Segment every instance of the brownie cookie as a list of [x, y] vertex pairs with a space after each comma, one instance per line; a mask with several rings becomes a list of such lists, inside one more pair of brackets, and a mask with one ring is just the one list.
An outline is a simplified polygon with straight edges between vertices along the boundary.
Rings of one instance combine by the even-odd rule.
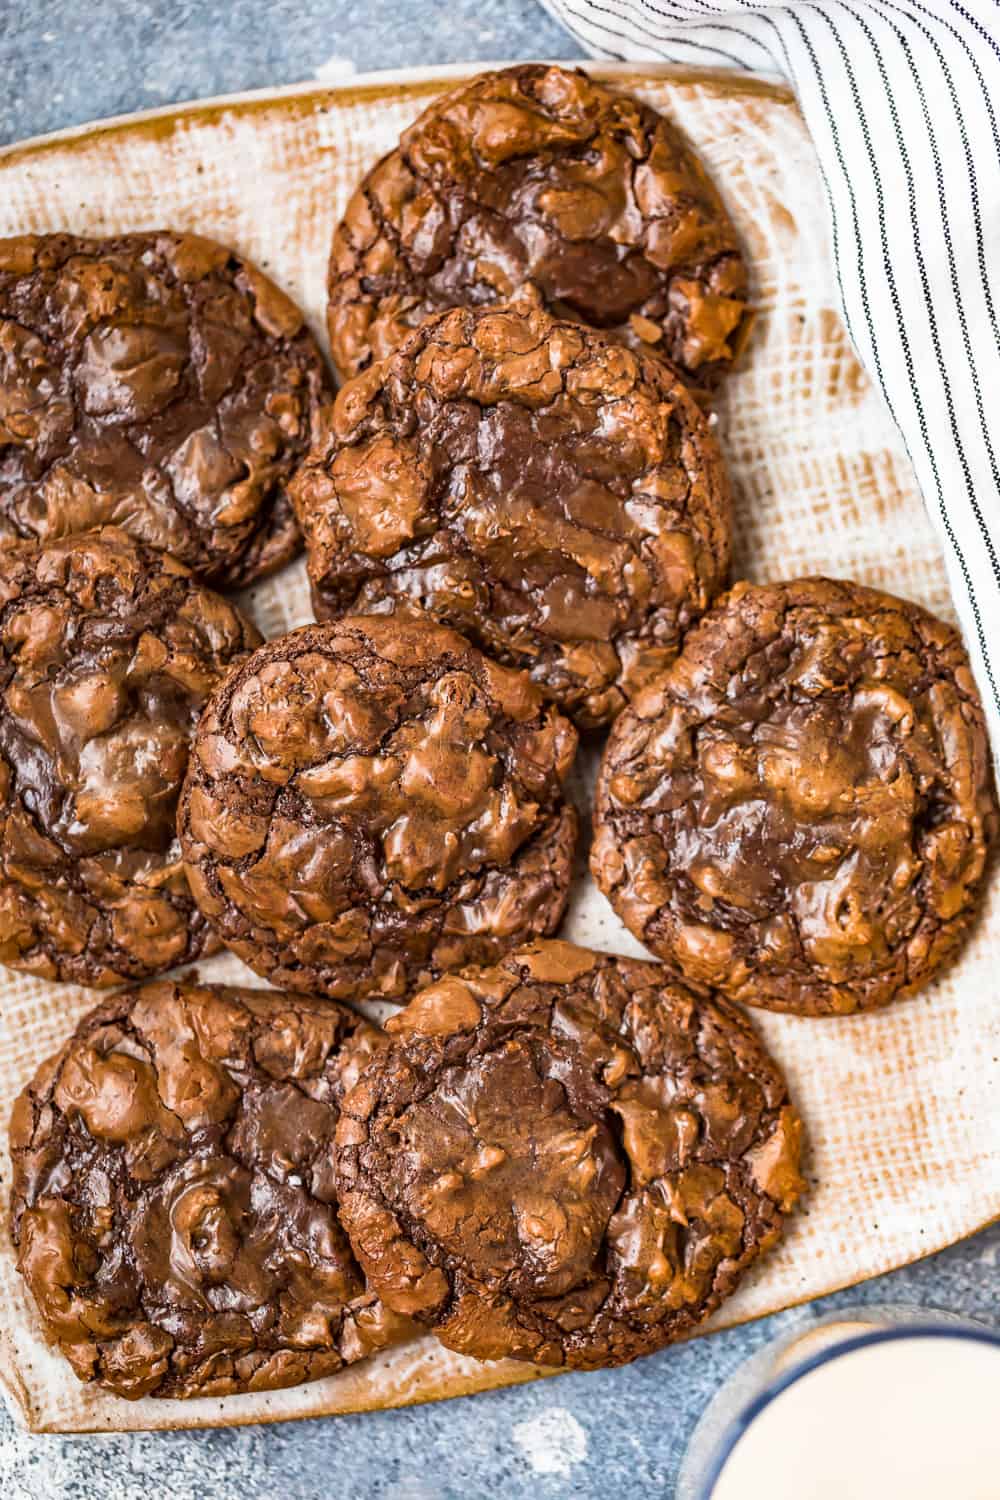
[[617, 721], [607, 746], [598, 785], [592, 874], [630, 930], [676, 970], [750, 1004], [817, 1015], [876, 1007], [921, 988], [956, 953], [981, 895], [988, 846], [997, 832], [997, 814], [983, 710], [958, 632], [913, 604], [856, 584], [816, 579], [762, 586], [738, 585], [691, 634], [673, 667]]
[[711, 387], [727, 369], [749, 332], [746, 270], [733, 224], [698, 158], [673, 125], [648, 106], [562, 67], [528, 64], [482, 75], [433, 103], [360, 184], [335, 235], [328, 274], [328, 323], [334, 359], [346, 377], [388, 354], [427, 314], [455, 306], [485, 306], [505, 298], [531, 280], [556, 314], [611, 331], [615, 337], [666, 356], [694, 385]]
[[203, 912], [229, 947], [275, 985], [343, 998], [400, 999], [410, 987], [464, 963], [491, 961], [521, 941], [554, 931], [566, 904], [577, 828], [576, 814], [562, 792], [577, 746], [573, 726], [546, 705], [526, 677], [490, 662], [459, 636], [428, 621], [373, 618], [303, 628], [263, 647], [226, 678], [202, 718], [177, 820], [191, 887]]
[[779, 1238], [783, 1219], [804, 1186], [798, 1174], [800, 1124], [780, 1073], [744, 1017], [729, 1004], [693, 994], [660, 966], [591, 952], [551, 941], [511, 954], [492, 970], [465, 970], [426, 989], [388, 1023], [393, 1045], [379, 1052], [343, 1104], [336, 1137], [341, 1218], [371, 1286], [389, 1306], [430, 1326], [446, 1346], [483, 1358], [510, 1356], [579, 1369], [621, 1364], [689, 1333], [733, 1290], [744, 1269]]
[[306, 537], [316, 614], [419, 607], [468, 635], [493, 656], [529, 671], [534, 681], [583, 727], [603, 724], [616, 714], [639, 683], [673, 659], [681, 633], [703, 612], [726, 577], [730, 543], [730, 497], [723, 462], [709, 423], [689, 393], [662, 362], [641, 357], [578, 325], [552, 319], [528, 289], [501, 309], [459, 309], [431, 318], [392, 355], [347, 385], [322, 420], [316, 446], [291, 491]]
[[0, 546], [0, 963], [40, 976], [98, 986], [144, 978], [214, 950], [218, 943], [190, 896], [175, 831], [175, 811], [195, 725], [210, 693], [233, 661], [261, 641], [258, 631], [234, 606], [195, 581], [181, 564], [111, 527], [77, 537], [40, 544], [19, 541]]
[[113, 996], [84, 1017], [63, 1050], [44, 1063], [15, 1104], [11, 1124], [13, 1171], [11, 1229], [19, 1268], [38, 1306], [47, 1338], [65, 1354], [81, 1381], [95, 1381], [125, 1398], [213, 1396], [288, 1386], [328, 1374], [399, 1337], [407, 1325], [370, 1294], [337, 1218], [331, 1147], [341, 1099], [384, 1038], [346, 1007], [272, 992], [160, 982]]
[[211, 240], [163, 231], [91, 240], [61, 234], [0, 240], [0, 527], [21, 536], [47, 541], [111, 522], [176, 556], [209, 582], [236, 588], [274, 570], [293, 556], [301, 545], [286, 486], [309, 445], [314, 414], [331, 389], [321, 353], [293, 302], [254, 266]]

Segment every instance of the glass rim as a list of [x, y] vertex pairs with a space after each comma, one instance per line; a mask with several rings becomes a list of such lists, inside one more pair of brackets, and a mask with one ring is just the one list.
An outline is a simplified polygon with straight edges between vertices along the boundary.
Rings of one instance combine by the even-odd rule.
[[[737, 1444], [762, 1411], [799, 1380], [827, 1363], [865, 1347], [912, 1338], [951, 1338], [987, 1344], [1000, 1349], [1000, 1331], [959, 1319], [954, 1326], [928, 1321], [890, 1327], [873, 1327], [870, 1331], [854, 1335], [804, 1358], [769, 1381], [764, 1388], [748, 1400], [727, 1424], [695, 1494], [695, 1500], [712, 1500], [712, 1493]], [[928, 1308], [923, 1315], [928, 1316], [934, 1311]], [[819, 1321], [817, 1329], [825, 1326]]]

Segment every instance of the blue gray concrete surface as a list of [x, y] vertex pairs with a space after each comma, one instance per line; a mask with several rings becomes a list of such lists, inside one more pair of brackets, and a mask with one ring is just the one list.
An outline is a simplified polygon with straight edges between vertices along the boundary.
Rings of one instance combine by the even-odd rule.
[[[924, 1262], [803, 1309], [664, 1353], [623, 1370], [567, 1376], [525, 1388], [404, 1411], [243, 1430], [78, 1439], [28, 1437], [0, 1410], [0, 1495], [5, 1500], [423, 1500], [559, 1500], [571, 1496], [587, 1500], [671, 1500], [686, 1441], [705, 1405], [732, 1369], [771, 1336], [839, 1307], [885, 1302], [949, 1309], [1000, 1326], [1000, 1226]], [[73, 124], [175, 101], [305, 80], [331, 57], [347, 59], [360, 70], [474, 59], [578, 55], [578, 46], [530, 0], [147, 0], [0, 1], [0, 143]]]

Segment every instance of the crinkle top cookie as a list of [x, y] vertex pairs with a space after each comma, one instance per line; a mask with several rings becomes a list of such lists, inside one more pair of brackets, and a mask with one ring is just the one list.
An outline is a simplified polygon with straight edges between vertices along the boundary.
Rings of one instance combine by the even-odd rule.
[[392, 1044], [380, 1052], [345, 1099], [337, 1131], [337, 1177], [342, 1219], [360, 1261], [385, 1303], [429, 1326], [447, 1346], [482, 1358], [515, 1357], [578, 1369], [624, 1363], [688, 1333], [732, 1291], [744, 1269], [774, 1242], [803, 1185], [799, 1175], [800, 1125], [780, 1072], [741, 1013], [729, 1003], [694, 994], [659, 965], [590, 952], [563, 942], [540, 942], [505, 957], [497, 967], [449, 976], [421, 992], [387, 1026]]
[[712, 387], [729, 366], [749, 332], [746, 269], [732, 222], [698, 157], [674, 126], [650, 107], [590, 79], [582, 71], [530, 63], [478, 76], [432, 103], [360, 184], [335, 235], [328, 273], [328, 322], [334, 359], [346, 377], [389, 353], [427, 314], [453, 306], [485, 306], [508, 297], [529, 280], [537, 286], [551, 311], [612, 332], [615, 337], [666, 356], [692, 385]]
[[176, 808], [196, 723], [209, 696], [234, 661], [261, 642], [259, 632], [232, 604], [196, 581], [180, 563], [112, 527], [47, 544], [18, 541], [0, 546], [0, 962], [39, 976], [99, 986], [144, 978], [212, 951], [218, 943], [191, 898], [175, 833]]
[[60, 1053], [46, 1061], [15, 1104], [11, 1127], [13, 1182], [11, 1227], [19, 1267], [38, 1306], [47, 1336], [67, 1356], [77, 1375], [127, 1398], [215, 1396], [283, 1387], [331, 1373], [410, 1331], [368, 1291], [337, 1218], [331, 1140], [342, 1098], [382, 1042], [381, 1034], [348, 1009], [327, 1001], [266, 991], [159, 982], [113, 996], [83, 1018]]
[[261, 271], [226, 247], [201, 237], [164, 231], [96, 239], [59, 234], [0, 240], [0, 527], [20, 536], [48, 541], [110, 522], [173, 554], [208, 582], [235, 588], [273, 571], [294, 556], [301, 543], [286, 487], [309, 446], [314, 415], [332, 389], [323, 358], [298, 308]]
[[411, 986], [464, 963], [492, 960], [517, 943], [555, 930], [567, 898], [578, 819], [563, 791], [578, 739], [570, 723], [548, 706], [524, 674], [496, 665], [455, 633], [425, 620], [351, 616], [334, 624], [305, 627], [267, 644], [228, 676], [202, 717], [177, 821], [193, 894], [219, 935], [247, 963], [278, 986], [345, 998], [401, 998]]
[[315, 447], [293, 486], [293, 498], [305, 535], [317, 614], [420, 608], [466, 634], [491, 655], [527, 670], [538, 685], [583, 727], [607, 723], [642, 682], [670, 663], [682, 634], [703, 612], [726, 579], [730, 547], [730, 494], [723, 461], [710, 424], [691, 395], [663, 362], [633, 353], [592, 330], [548, 315], [529, 288], [503, 307], [453, 310], [431, 318], [386, 360], [347, 385], [322, 419]]
[[678, 660], [617, 720], [606, 748], [597, 793], [592, 873], [630, 930], [679, 972], [750, 1004], [814, 1014], [839, 1013], [881, 1005], [919, 989], [956, 954], [981, 897], [989, 845], [997, 833], [997, 811], [984, 713], [961, 640], [954, 629], [916, 605], [853, 583], [815, 578], [760, 586], [740, 584], [688, 635]]

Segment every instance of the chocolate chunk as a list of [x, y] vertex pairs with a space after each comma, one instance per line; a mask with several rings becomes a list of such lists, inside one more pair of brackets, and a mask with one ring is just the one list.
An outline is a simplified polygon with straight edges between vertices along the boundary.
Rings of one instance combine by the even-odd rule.
[[730, 542], [730, 500], [723, 462], [708, 422], [689, 393], [661, 362], [638, 356], [581, 326], [550, 318], [527, 288], [504, 308], [451, 311], [430, 319], [391, 356], [347, 385], [322, 420], [316, 445], [291, 490], [306, 540], [317, 615], [421, 608], [466, 634], [491, 655], [528, 671], [541, 688], [583, 726], [603, 725], [619, 711], [629, 694], [673, 659], [682, 632], [702, 614], [726, 578]]
[[694, 994], [658, 965], [591, 953], [562, 942], [543, 942], [507, 956], [498, 967], [449, 976], [421, 992], [387, 1025], [393, 1044], [379, 1053], [344, 1100], [336, 1137], [341, 1218], [371, 1286], [388, 1305], [432, 1328], [445, 1345], [480, 1358], [513, 1357], [585, 1369], [624, 1363], [689, 1333], [733, 1290], [745, 1268], [780, 1238], [782, 1219], [804, 1188], [798, 1170], [801, 1127], [781, 1075], [744, 1017], [729, 1003]]
[[214, 950], [217, 941], [190, 897], [175, 831], [175, 812], [195, 724], [208, 697], [232, 662], [261, 641], [257, 630], [235, 607], [192, 579], [184, 566], [112, 527], [44, 544], [9, 542], [0, 550], [0, 962], [42, 977], [98, 986], [141, 979]]
[[607, 746], [599, 781], [591, 869], [629, 930], [678, 971], [752, 1005], [812, 1014], [840, 1013], [878, 1006], [916, 991], [956, 955], [981, 895], [988, 846], [997, 833], [997, 812], [983, 710], [958, 632], [915, 605], [855, 584], [811, 579], [756, 587], [740, 583], [691, 634], [675, 664], [618, 719]]
[[359, 618], [300, 629], [262, 648], [228, 676], [203, 715], [181, 801], [178, 825], [191, 888], [202, 911], [231, 949], [274, 984], [344, 998], [401, 998], [409, 987], [467, 962], [490, 961], [523, 940], [555, 930], [567, 898], [578, 821], [562, 790], [578, 741], [572, 726], [544, 703], [526, 677], [490, 662], [459, 636], [426, 620]]
[[404, 1335], [409, 1326], [369, 1292], [338, 1220], [330, 1152], [341, 1099], [385, 1039], [354, 1013], [330, 1002], [269, 992], [160, 982], [113, 996], [84, 1017], [62, 1052], [45, 1062], [15, 1104], [11, 1126], [13, 1181], [11, 1228], [18, 1264], [39, 1309], [47, 1338], [65, 1354], [81, 1380], [97, 1382], [121, 1396], [194, 1397], [282, 1387], [324, 1376]]
[[533, 281], [554, 313], [608, 330], [618, 339], [666, 356], [692, 384], [711, 388], [730, 365], [749, 333], [746, 270], [733, 225], [699, 159], [676, 129], [652, 108], [592, 81], [581, 71], [529, 63], [482, 75], [434, 102], [366, 177], [350, 202], [334, 238], [328, 274], [328, 320], [333, 357], [346, 378], [387, 355], [427, 314], [455, 306], [488, 306]]
[[63, 234], [0, 240], [0, 527], [19, 536], [47, 541], [111, 522], [176, 556], [206, 581], [236, 587], [272, 571], [294, 556], [301, 543], [286, 488], [310, 442], [313, 417], [331, 388], [321, 353], [294, 304], [255, 267], [214, 241], [165, 231], [93, 240]]

